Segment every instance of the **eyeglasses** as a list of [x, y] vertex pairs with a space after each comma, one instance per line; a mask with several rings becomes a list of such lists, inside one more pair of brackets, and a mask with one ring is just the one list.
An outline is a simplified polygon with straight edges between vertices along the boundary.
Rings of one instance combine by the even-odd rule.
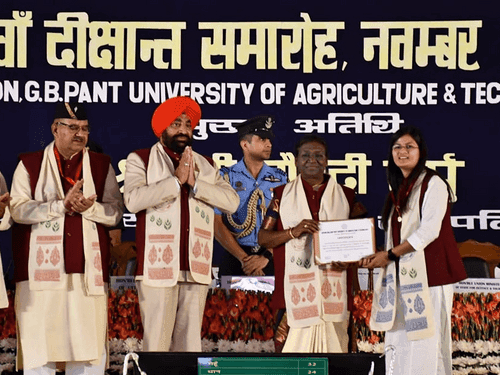
[[61, 125], [67, 127], [70, 131], [74, 133], [79, 133], [77, 132], [81, 131], [84, 133], [89, 134], [90, 132], [90, 126], [88, 125], [84, 126], [80, 126], [75, 124], [68, 124], [58, 121], [60, 122], [56, 122], [56, 125]]
[[403, 149], [405, 149], [409, 152], [413, 150], [418, 149], [418, 146], [413, 145], [409, 144], [408, 144], [404, 146], [402, 145], [394, 145], [392, 148], [393, 151], [399, 151]]

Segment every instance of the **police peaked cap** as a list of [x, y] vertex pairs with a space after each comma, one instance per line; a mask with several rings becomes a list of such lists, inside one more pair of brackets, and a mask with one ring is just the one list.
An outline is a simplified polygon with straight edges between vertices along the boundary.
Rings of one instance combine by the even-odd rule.
[[275, 137], [272, 131], [272, 127], [275, 122], [274, 116], [270, 115], [260, 115], [247, 120], [241, 123], [236, 124], [232, 125], [237, 129], [239, 139], [243, 138], [246, 134], [254, 134], [259, 136], [263, 138], [267, 138], [271, 139]]

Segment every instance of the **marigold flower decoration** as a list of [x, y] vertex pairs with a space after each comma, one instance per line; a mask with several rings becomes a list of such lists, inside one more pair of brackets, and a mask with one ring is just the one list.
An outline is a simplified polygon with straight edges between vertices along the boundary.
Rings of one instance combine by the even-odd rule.
[[385, 337], [385, 332], [374, 331], [370, 330], [369, 323], [371, 315], [371, 311], [373, 295], [369, 290], [359, 290], [354, 297], [354, 304], [352, 313], [352, 317], [354, 322], [354, 327], [356, 331], [356, 338], [358, 342], [367, 342], [371, 344], [376, 344], [384, 341]]
[[8, 307], [4, 309], [0, 309], [0, 340], [11, 338], [16, 338], [16, 320], [14, 308], [14, 298], [15, 292], [12, 290], [7, 290], [7, 295], [9, 303]]
[[109, 339], [117, 338], [124, 340], [128, 338], [133, 338], [142, 339], [143, 335], [143, 328], [140, 313], [138, 297], [136, 289], [130, 288], [120, 291], [110, 290], [108, 296], [108, 335]]
[[241, 291], [243, 290], [231, 289], [228, 293], [223, 289], [214, 289], [209, 292], [207, 299], [202, 326], [202, 338], [216, 342], [220, 340], [236, 341], [241, 340], [246, 342], [250, 340], [255, 340], [264, 341], [272, 339], [274, 335], [273, 327], [274, 325], [274, 318], [269, 305], [269, 294], [263, 292]]
[[474, 342], [478, 340], [489, 341], [499, 341], [500, 319], [500, 293], [489, 294], [475, 293], [455, 293], [454, 297], [452, 313], [452, 340], [457, 341], [462, 340], [470, 342]]

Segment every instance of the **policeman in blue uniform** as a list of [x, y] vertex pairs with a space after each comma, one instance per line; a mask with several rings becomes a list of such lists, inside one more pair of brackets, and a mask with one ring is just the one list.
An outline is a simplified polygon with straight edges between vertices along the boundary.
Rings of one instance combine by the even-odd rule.
[[268, 166], [264, 161], [269, 159], [271, 155], [273, 134], [272, 127], [275, 121], [273, 116], [262, 115], [250, 119], [242, 123], [234, 125], [238, 132], [239, 140], [243, 153], [243, 159], [233, 166], [221, 168], [220, 173], [229, 182], [239, 195], [240, 199], [240, 206], [234, 215], [225, 215], [216, 209], [215, 222], [215, 237], [225, 250], [222, 255], [219, 270], [219, 276], [225, 276], [233, 275], [240, 276], [245, 275], [262, 276], [274, 275], [274, 269], [271, 250], [259, 247], [257, 237], [268, 205], [272, 198], [274, 188], [287, 182], [287, 177], [285, 172], [277, 168]]

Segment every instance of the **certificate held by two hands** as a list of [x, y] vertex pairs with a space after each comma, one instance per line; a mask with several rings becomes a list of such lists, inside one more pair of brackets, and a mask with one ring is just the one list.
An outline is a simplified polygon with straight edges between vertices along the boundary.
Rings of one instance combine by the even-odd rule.
[[374, 254], [376, 250], [375, 231], [375, 225], [373, 218], [358, 219], [329, 221], [320, 221], [320, 231], [313, 234], [313, 242], [316, 264], [325, 264], [333, 262], [356, 262], [367, 256]]

